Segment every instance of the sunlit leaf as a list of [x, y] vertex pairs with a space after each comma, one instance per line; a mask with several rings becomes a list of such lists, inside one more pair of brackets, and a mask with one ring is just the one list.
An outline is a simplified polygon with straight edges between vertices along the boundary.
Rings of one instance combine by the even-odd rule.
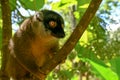
[[71, 80], [79, 80], [79, 76], [78, 75], [74, 75]]
[[78, 7], [80, 8], [88, 8], [89, 4], [87, 4], [89, 3], [85, 4], [81, 6]]
[[82, 36], [80, 40], [81, 43], [79, 44], [84, 45], [88, 43], [88, 37], [89, 37], [87, 33], [89, 31], [85, 31]]
[[117, 74], [110, 69], [109, 67], [105, 67], [91, 60], [88, 60], [90, 64], [94, 67], [105, 80], [119, 80]]
[[78, 10], [84, 12], [85, 12], [85, 11], [88, 7], [90, 3], [91, 0], [77, 0], [78, 4]]
[[55, 10], [64, 9], [68, 10], [68, 6], [69, 7], [73, 5], [77, 4], [77, 1], [75, 0], [62, 0], [58, 2], [55, 2], [51, 4], [53, 10], [54, 9]]
[[78, 4], [78, 6], [82, 6], [90, 3], [91, 0], [77, 0]]
[[79, 12], [77, 11], [75, 11], [74, 14], [75, 18], [78, 19], [80, 18]]
[[120, 57], [113, 59], [110, 61], [112, 70], [118, 74], [120, 80]]

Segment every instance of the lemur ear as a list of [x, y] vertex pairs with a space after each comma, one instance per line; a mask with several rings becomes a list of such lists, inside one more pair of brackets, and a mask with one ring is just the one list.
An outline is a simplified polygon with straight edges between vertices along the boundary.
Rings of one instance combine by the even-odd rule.
[[43, 22], [43, 14], [40, 10], [39, 12], [36, 12], [34, 16], [34, 18], [41, 22], [42, 20]]

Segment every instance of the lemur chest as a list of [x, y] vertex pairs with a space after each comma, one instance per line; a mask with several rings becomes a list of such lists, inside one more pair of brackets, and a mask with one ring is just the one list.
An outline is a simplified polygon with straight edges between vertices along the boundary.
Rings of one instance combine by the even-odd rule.
[[48, 39], [44, 38], [46, 39], [42, 38], [44, 39], [38, 38], [37, 38], [32, 42], [31, 46], [32, 50], [32, 54], [35, 56], [39, 56], [43, 55], [48, 54], [54, 51], [54, 49], [58, 47], [58, 40], [55, 38], [46, 38]]
[[35, 59], [35, 60], [37, 64], [37, 65], [42, 66], [43, 66], [45, 62], [51, 58], [52, 58], [53, 54], [58, 50], [58, 40], [54, 38], [42, 39], [38, 38], [36, 39], [32, 42], [31, 46], [32, 50], [31, 48], [32, 52], [32, 54]]

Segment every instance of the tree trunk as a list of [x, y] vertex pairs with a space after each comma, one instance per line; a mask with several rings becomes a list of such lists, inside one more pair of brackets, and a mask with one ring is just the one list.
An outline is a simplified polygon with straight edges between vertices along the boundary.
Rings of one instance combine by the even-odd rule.
[[0, 73], [0, 80], [9, 80], [9, 77], [8, 79], [7, 75], [5, 71], [5, 68], [6, 64], [9, 51], [8, 48], [9, 41], [12, 35], [11, 20], [11, 12], [9, 4], [9, 0], [0, 0], [1, 1], [1, 5], [2, 17], [2, 25], [3, 23], [2, 30], [2, 47], [1, 51], [2, 55], [2, 61]]

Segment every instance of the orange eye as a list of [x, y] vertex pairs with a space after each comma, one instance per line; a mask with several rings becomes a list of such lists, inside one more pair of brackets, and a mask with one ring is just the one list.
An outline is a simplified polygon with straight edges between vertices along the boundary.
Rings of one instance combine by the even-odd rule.
[[51, 28], [55, 28], [57, 25], [58, 24], [54, 21], [50, 21], [49, 24]]

